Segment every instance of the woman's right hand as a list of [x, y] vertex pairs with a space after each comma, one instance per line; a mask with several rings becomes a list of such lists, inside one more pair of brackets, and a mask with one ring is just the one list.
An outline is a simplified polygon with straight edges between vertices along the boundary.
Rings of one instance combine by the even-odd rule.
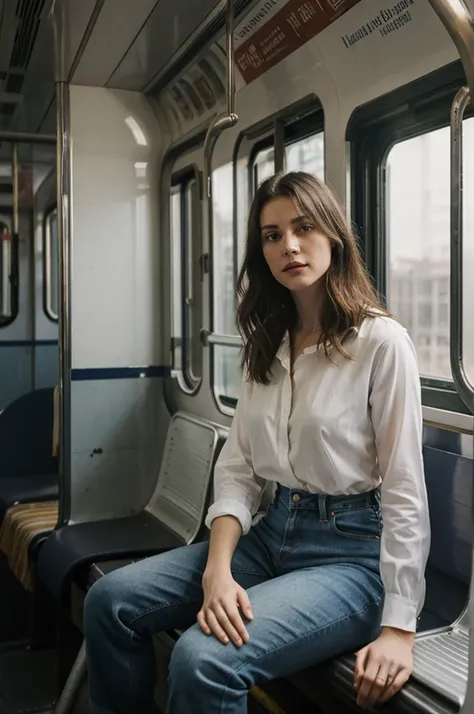
[[247, 593], [233, 578], [230, 570], [222, 570], [205, 570], [202, 581], [204, 594], [203, 605], [197, 616], [197, 620], [201, 628], [206, 635], [213, 635], [223, 643], [227, 645], [230, 640], [238, 647], [248, 641], [249, 636], [242, 617], [243, 614], [248, 620], [253, 620], [253, 613]]

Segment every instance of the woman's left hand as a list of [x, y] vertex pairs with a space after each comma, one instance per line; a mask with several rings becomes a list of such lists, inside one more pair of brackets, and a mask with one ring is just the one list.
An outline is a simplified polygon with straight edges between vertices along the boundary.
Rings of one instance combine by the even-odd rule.
[[355, 672], [354, 687], [358, 694], [357, 703], [361, 708], [368, 708], [377, 703], [385, 702], [401, 689], [410, 677], [413, 667], [413, 655], [414, 633], [387, 627], [385, 627], [378, 638], [357, 653]]

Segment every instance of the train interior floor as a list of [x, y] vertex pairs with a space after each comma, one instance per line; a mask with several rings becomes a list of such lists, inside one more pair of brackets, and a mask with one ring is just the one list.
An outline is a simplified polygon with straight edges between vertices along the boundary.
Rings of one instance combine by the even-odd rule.
[[[19, 646], [15, 648], [0, 645], [0, 714], [54, 714], [56, 674], [56, 654], [54, 650], [34, 650]], [[290, 698], [289, 693], [285, 691], [276, 682], [271, 684], [266, 696], [270, 697], [266, 706], [251, 695], [248, 704], [248, 714], [268, 714], [269, 711], [289, 714], [296, 711], [300, 714], [324, 714], [315, 705], [303, 700], [294, 690]], [[84, 685], [78, 696], [71, 714], [90, 714], [86, 685]], [[157, 714], [164, 714], [164, 710], [157, 710]]]
[[[56, 662], [54, 650], [32, 650], [23, 648], [13, 649], [2, 649], [0, 651], [0, 714], [49, 714], [53, 712], [54, 702]], [[85, 710], [80, 714], [86, 714]]]

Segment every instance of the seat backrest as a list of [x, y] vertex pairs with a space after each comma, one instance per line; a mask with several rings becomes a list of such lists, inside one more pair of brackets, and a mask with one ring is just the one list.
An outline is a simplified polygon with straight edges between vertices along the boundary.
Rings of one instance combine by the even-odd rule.
[[54, 417], [53, 398], [53, 388], [45, 388], [28, 393], [22, 396], [9, 405], [0, 415], [0, 476], [21, 476], [39, 474], [55, 473], [58, 469], [57, 459], [53, 454], [53, 421]]
[[209, 500], [212, 474], [215, 461], [227, 435], [226, 430], [208, 422], [179, 411], [172, 419], [169, 427], [160, 471], [156, 487], [146, 509], [187, 543], [192, 543], [200, 529]]
[[471, 576], [473, 540], [474, 536], [472, 524], [473, 480], [473, 459], [424, 445], [423, 451], [425, 472], [430, 511], [431, 529], [431, 545], [429, 564], [450, 577], [468, 585]]
[[430, 511], [431, 531], [431, 547], [426, 572], [426, 598], [420, 625], [421, 629], [431, 629], [451, 624], [459, 617], [468, 599], [472, 562], [473, 535], [472, 520], [473, 477], [473, 464], [471, 458], [425, 445], [423, 449], [425, 473]]

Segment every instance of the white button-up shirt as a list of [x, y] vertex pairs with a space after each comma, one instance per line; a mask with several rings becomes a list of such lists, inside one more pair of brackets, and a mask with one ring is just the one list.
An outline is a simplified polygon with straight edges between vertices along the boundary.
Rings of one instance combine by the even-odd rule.
[[325, 357], [323, 348], [310, 347], [295, 361], [293, 386], [290, 374], [290, 342], [286, 335], [272, 366], [272, 379], [270, 385], [260, 385], [245, 379], [228, 437], [215, 468], [214, 480], [215, 500], [207, 515], [206, 523], [210, 528], [213, 518], [231, 514], [241, 522], [243, 534], [248, 532], [259, 507], [264, 485], [269, 481], [288, 487], [332, 495], [353, 494], [369, 491], [381, 485], [381, 503], [383, 523], [380, 566], [385, 595], [382, 625], [413, 631], [424, 600], [425, 585], [424, 574], [430, 543], [429, 515], [422, 457], [422, 418], [420, 382], [414, 347], [405, 329], [390, 317], [366, 318], [361, 327], [344, 345], [353, 360], [348, 360], [333, 349], [330, 354], [335, 364]]

